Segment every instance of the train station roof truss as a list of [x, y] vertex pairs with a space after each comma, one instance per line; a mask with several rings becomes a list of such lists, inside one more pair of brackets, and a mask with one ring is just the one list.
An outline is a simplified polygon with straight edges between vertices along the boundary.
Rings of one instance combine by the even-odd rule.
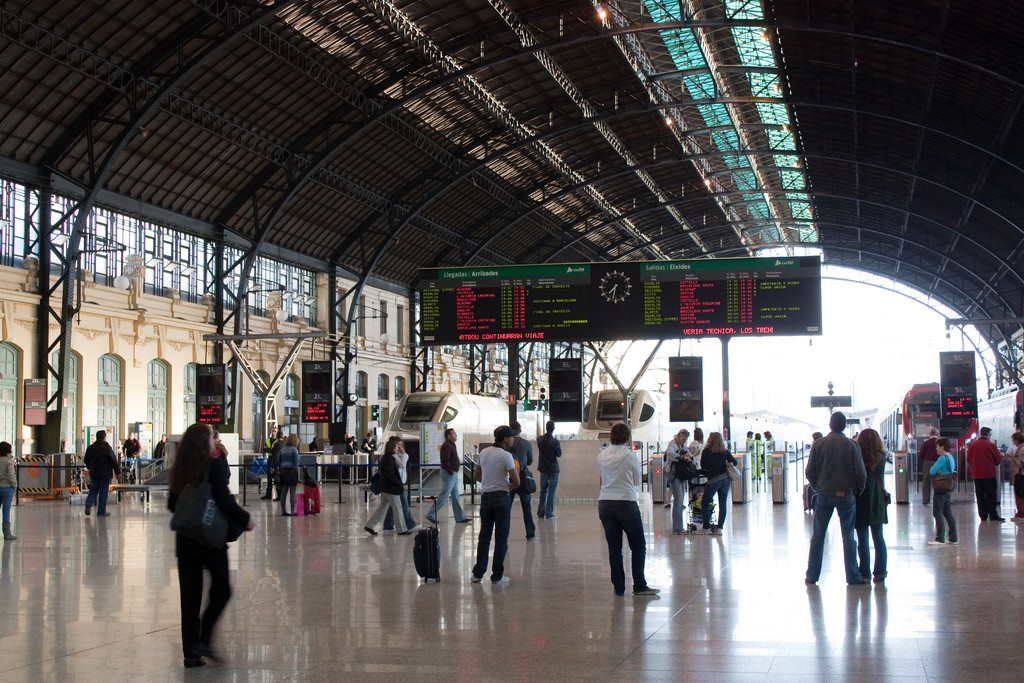
[[[860, 269], [907, 285], [965, 318], [1001, 321], [1022, 317], [1024, 282], [1024, 79], [1019, 50], [1024, 4], [911, 0], [460, 0], [104, 0], [14, 0], [0, 4], [0, 174], [35, 187], [49, 184], [98, 205], [111, 196], [156, 222], [170, 214], [224, 231], [251, 265], [254, 254], [286, 251], [353, 273], [412, 287], [418, 268], [461, 265], [750, 256], [766, 250], [819, 251], [826, 263]], [[1021, 326], [997, 321], [979, 327], [994, 343], [1010, 338]]]

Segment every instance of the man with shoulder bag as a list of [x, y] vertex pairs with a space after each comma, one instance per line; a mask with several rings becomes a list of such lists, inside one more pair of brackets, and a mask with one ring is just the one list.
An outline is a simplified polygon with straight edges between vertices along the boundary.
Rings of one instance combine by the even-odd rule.
[[520, 475], [520, 484], [511, 494], [510, 504], [514, 503], [515, 497], [519, 496], [523, 513], [526, 539], [532, 542], [536, 537], [536, 528], [532, 513], [531, 500], [531, 495], [536, 489], [536, 483], [528, 469], [533, 463], [532, 447], [529, 441], [521, 437], [522, 427], [518, 421], [514, 421], [509, 425], [515, 434], [512, 449], [512, 454], [518, 464]]

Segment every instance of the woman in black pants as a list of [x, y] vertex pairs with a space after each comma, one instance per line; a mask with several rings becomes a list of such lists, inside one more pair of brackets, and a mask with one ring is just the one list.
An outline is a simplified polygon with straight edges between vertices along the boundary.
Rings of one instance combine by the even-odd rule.
[[[204, 666], [204, 657], [219, 661], [211, 646], [214, 628], [231, 595], [228, 567], [227, 547], [210, 548], [176, 532], [176, 551], [182, 620], [181, 631], [185, 668]], [[216, 457], [213, 429], [207, 424], [193, 424], [185, 433], [177, 452], [171, 474], [168, 507], [173, 512], [177, 504], [179, 495], [187, 484], [199, 484], [205, 477], [211, 485], [213, 499], [228, 521], [228, 540], [235, 540], [244, 531], [252, 530], [254, 521], [245, 510], [238, 506], [228, 489], [229, 468], [225, 458]], [[200, 616], [203, 595], [204, 569], [210, 572], [211, 583], [206, 611]]]

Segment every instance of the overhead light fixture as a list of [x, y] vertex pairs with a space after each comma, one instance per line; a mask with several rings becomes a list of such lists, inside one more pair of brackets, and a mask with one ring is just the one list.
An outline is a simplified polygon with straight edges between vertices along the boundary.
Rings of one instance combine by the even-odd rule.
[[69, 235], [62, 233], [57, 233], [52, 235], [50, 239], [50, 243], [54, 246], [62, 247], [66, 245], [69, 240]]
[[664, 121], [667, 126], [672, 127], [674, 124], [674, 119], [670, 116], [664, 116]]
[[190, 276], [194, 274], [196, 270], [194, 266], [186, 266], [180, 270], [180, 275], [185, 276]]
[[159, 257], [151, 257], [146, 263], [146, 267], [154, 267], [162, 263], [162, 259]]
[[761, 40], [765, 42], [769, 42], [769, 34], [767, 29], [763, 29], [759, 32], [759, 36]]
[[607, 9], [603, 6], [599, 6], [597, 9], [597, 13], [599, 18], [602, 22], [606, 21], [608, 17], [608, 13]]
[[705, 178], [703, 182], [704, 182], [705, 187], [709, 189], [711, 188], [712, 182], [710, 178]]
[[785, 122], [782, 126], [782, 129], [784, 133], [789, 133], [791, 129], [789, 124]]
[[113, 282], [113, 286], [117, 289], [121, 291], [128, 291], [131, 287], [131, 280], [123, 274], [121, 274], [114, 278]]

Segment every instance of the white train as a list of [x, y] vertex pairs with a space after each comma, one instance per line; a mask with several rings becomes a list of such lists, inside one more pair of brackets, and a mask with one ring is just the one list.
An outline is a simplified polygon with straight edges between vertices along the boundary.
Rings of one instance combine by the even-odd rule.
[[611, 428], [615, 423], [624, 422], [631, 427], [633, 443], [646, 455], [663, 451], [676, 431], [668, 421], [667, 397], [663, 393], [644, 390], [634, 390], [630, 395], [630, 410], [627, 421], [624, 417], [624, 409], [621, 392], [617, 389], [607, 389], [594, 392], [584, 407], [584, 418], [578, 432], [577, 438], [583, 440], [608, 440]]
[[1016, 387], [1001, 389], [996, 391], [991, 398], [980, 401], [978, 407], [978, 424], [982, 427], [988, 427], [992, 429], [991, 439], [1002, 451], [1011, 444], [1011, 436], [1021, 423], [1021, 395]]
[[[420, 462], [420, 422], [440, 422], [457, 430], [459, 451], [463, 456], [475, 454], [480, 446], [492, 444], [494, 427], [509, 424], [509, 405], [500, 397], [448, 392], [413, 392], [403, 397], [391, 415], [380, 439], [378, 451], [382, 452], [384, 445], [392, 435], [400, 435], [413, 462]], [[534, 440], [543, 433], [544, 413], [520, 410], [517, 418], [523, 429], [523, 438]]]

